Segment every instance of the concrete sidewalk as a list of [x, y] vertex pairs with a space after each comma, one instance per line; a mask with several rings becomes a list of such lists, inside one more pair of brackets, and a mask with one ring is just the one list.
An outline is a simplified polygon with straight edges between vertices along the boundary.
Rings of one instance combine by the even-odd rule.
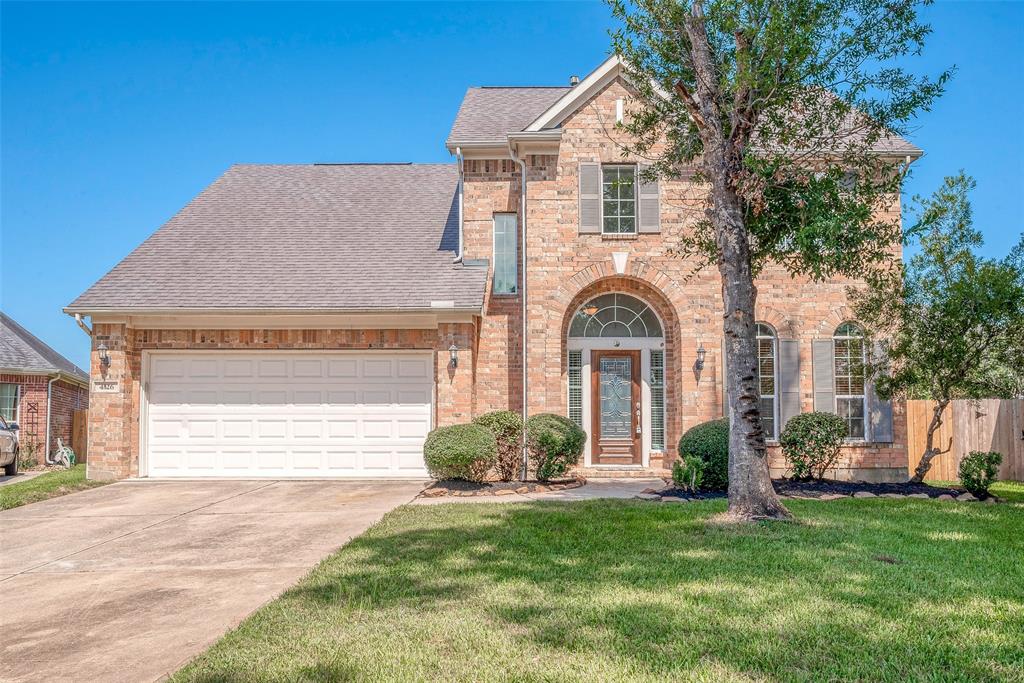
[[448, 496], [436, 498], [418, 498], [413, 501], [413, 505], [433, 505], [451, 503], [498, 503], [529, 502], [549, 500], [554, 501], [572, 501], [602, 498], [632, 498], [648, 488], [663, 488], [666, 482], [659, 478], [624, 478], [622, 479], [590, 479], [583, 487], [552, 492], [487, 496]]
[[128, 481], [0, 512], [0, 681], [154, 681], [176, 670], [256, 609], [302, 578], [315, 564], [381, 518], [388, 511], [411, 500], [426, 482], [402, 481]]

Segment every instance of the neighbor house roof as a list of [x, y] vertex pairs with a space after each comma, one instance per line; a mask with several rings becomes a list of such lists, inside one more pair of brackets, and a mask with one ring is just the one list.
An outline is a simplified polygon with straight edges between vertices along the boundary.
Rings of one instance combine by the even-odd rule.
[[446, 143], [450, 146], [472, 143], [506, 144], [508, 132], [521, 132], [572, 88], [569, 87], [474, 87], [468, 89], [460, 107]]
[[81, 382], [89, 382], [87, 373], [39, 339], [4, 313], [0, 312], [0, 372], [38, 374], [62, 373]]
[[457, 168], [452, 164], [355, 164], [347, 165], [234, 165], [68, 307], [67, 312], [97, 312], [107, 310], [240, 310], [379, 311], [442, 308], [481, 309], [487, 269], [452, 262], [458, 249]]

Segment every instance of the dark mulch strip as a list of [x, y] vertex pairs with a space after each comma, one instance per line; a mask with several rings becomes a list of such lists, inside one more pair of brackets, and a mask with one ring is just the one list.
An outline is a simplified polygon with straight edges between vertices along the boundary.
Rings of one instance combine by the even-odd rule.
[[[896, 494], [904, 496], [915, 494], [925, 494], [933, 499], [945, 494], [956, 496], [964, 493], [964, 489], [938, 487], [925, 484], [899, 483], [871, 483], [827, 480], [817, 481], [799, 481], [788, 479], [773, 479], [774, 488], [779, 495], [818, 498], [828, 495], [852, 496], [854, 493], [864, 491], [880, 496], [887, 494]], [[676, 497], [691, 500], [702, 500], [727, 497], [726, 491], [703, 491], [693, 494], [671, 486], [657, 492], [664, 497]]]
[[582, 478], [565, 478], [542, 482], [535, 481], [485, 482], [473, 482], [462, 480], [436, 480], [422, 492], [420, 496], [429, 497], [493, 495], [502, 495], [501, 492], [516, 493], [532, 493], [575, 488], [583, 485], [586, 480]]
[[965, 489], [935, 487], [925, 484], [906, 483], [871, 483], [827, 480], [819, 481], [799, 481], [787, 479], [777, 479], [772, 481], [776, 492], [782, 495], [798, 495], [810, 497], [818, 497], [829, 494], [850, 495], [856, 492], [865, 491], [876, 495], [891, 494], [907, 495], [916, 494], [925, 494], [932, 498], [936, 498], [944, 494], [956, 496], [964, 493]]

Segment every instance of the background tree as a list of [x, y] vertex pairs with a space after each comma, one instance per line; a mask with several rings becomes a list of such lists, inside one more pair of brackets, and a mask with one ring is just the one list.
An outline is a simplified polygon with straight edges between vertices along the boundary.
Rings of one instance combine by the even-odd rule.
[[929, 199], [916, 198], [921, 207], [919, 221], [908, 233], [920, 237], [921, 251], [911, 258], [901, 281], [854, 294], [856, 315], [870, 327], [884, 353], [872, 360], [877, 389], [881, 396], [935, 400], [935, 407], [927, 431], [925, 448], [911, 481], [922, 482], [934, 458], [949, 450], [934, 442], [945, 409], [954, 399], [1007, 398], [1020, 395], [1024, 368], [1024, 238], [1005, 260], [985, 259], [976, 252], [984, 244], [980, 233], [974, 229], [969, 194], [975, 186], [974, 180], [963, 174], [946, 178], [941, 188]]
[[695, 259], [698, 266], [717, 265], [722, 282], [728, 415], [730, 424], [729, 515], [743, 519], [788, 517], [771, 484], [758, 406], [755, 330], [756, 276], [766, 263], [780, 264], [792, 274], [819, 280], [837, 276], [873, 277], [889, 268], [902, 233], [897, 220], [883, 219], [879, 210], [897, 199], [904, 159], [887, 155], [894, 134], [904, 132], [908, 122], [940, 94], [948, 72], [935, 79], [913, 76], [894, 62], [920, 51], [929, 29], [918, 17], [922, 0], [634, 0], [608, 0], [622, 27], [612, 33], [613, 45], [638, 96], [624, 127], [633, 141], [623, 151], [651, 160], [651, 176], [675, 178], [690, 170], [708, 203], [672, 251]]

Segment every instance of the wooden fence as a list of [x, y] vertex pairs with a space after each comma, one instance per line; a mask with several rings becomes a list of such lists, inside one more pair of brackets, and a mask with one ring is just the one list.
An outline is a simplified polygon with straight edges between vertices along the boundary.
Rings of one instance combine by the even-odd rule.
[[88, 410], [78, 410], [73, 412], [72, 421], [72, 432], [70, 445], [76, 456], [76, 461], [80, 463], [86, 463], [88, 447], [88, 433], [87, 429], [88, 421]]
[[[944, 411], [942, 425], [936, 434], [935, 446], [951, 450], [933, 459], [926, 480], [957, 480], [960, 460], [971, 451], [996, 451], [1004, 455], [998, 478], [1024, 482], [1024, 400], [987, 399], [978, 401], [960, 400], [952, 402]], [[923, 400], [914, 400], [907, 403], [909, 464], [909, 472], [913, 473], [925, 449], [927, 430], [933, 414], [935, 402]]]

